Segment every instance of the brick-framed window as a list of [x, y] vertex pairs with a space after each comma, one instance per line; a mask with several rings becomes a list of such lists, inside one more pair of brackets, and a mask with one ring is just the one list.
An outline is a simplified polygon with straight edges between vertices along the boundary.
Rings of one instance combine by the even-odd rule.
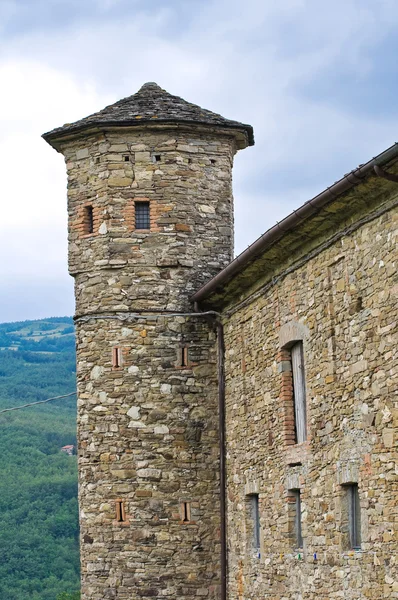
[[150, 230], [151, 226], [150, 205], [150, 201], [140, 200], [136, 200], [134, 203], [134, 226], [135, 230], [148, 231]]
[[177, 357], [176, 366], [179, 368], [186, 368], [190, 367], [191, 364], [189, 354], [189, 344], [182, 344], [178, 347], [177, 352]]
[[159, 232], [163, 230], [163, 227], [158, 226], [157, 222], [164, 212], [164, 206], [158, 203], [156, 199], [152, 199], [148, 197], [133, 197], [127, 204], [124, 211], [125, 224], [130, 232], [149, 233]]
[[281, 375], [281, 386], [280, 397], [283, 408], [283, 414], [284, 434], [285, 444], [290, 445], [301, 444], [307, 441], [308, 437], [307, 426], [307, 420], [306, 382], [304, 356], [304, 347], [302, 339], [293, 339], [285, 344], [281, 349], [279, 355], [279, 363], [278, 368]]
[[98, 225], [98, 214], [96, 209], [90, 201], [81, 207], [79, 211], [79, 219], [78, 228], [82, 237], [91, 237], [97, 233]]
[[122, 367], [123, 361], [123, 352], [121, 347], [119, 346], [114, 346], [112, 349], [112, 368], [115, 369], [119, 369]]
[[187, 501], [182, 501], [180, 504], [180, 514], [182, 523], [189, 523], [191, 520], [191, 502]]
[[192, 512], [192, 507], [193, 503], [192, 500], [188, 500], [184, 499], [185, 500], [180, 500], [179, 505], [179, 523], [182, 525], [193, 525], [197, 522], [193, 519]]
[[121, 499], [117, 499], [115, 502], [115, 514], [116, 520], [119, 524], [120, 523], [126, 522], [126, 517], [124, 501]]
[[293, 397], [294, 407], [295, 434], [296, 442], [299, 443], [306, 441], [307, 437], [307, 419], [306, 396], [305, 370], [304, 365], [304, 355], [303, 342], [298, 340], [290, 349], [292, 369]]

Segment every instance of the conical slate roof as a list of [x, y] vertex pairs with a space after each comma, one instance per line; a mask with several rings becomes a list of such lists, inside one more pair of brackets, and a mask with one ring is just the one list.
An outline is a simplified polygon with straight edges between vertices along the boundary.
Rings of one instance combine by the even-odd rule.
[[170, 94], [161, 88], [155, 83], [150, 82], [143, 85], [137, 93], [106, 107], [100, 111], [71, 124], [67, 124], [44, 134], [43, 138], [52, 145], [55, 140], [82, 130], [94, 127], [109, 126], [132, 126], [150, 122], [162, 124], [182, 123], [232, 129], [238, 130], [245, 135], [247, 145], [254, 145], [253, 128], [249, 125], [227, 119], [218, 114], [214, 113], [199, 106], [188, 102], [181, 98]]

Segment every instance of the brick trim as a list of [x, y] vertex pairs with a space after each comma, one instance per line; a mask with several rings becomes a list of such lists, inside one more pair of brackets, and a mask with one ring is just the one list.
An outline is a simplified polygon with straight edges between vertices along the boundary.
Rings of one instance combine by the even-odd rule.
[[[157, 223], [158, 219], [160, 215], [159, 205], [156, 201], [151, 199], [147, 197], [135, 197], [130, 200], [127, 205], [125, 209], [125, 218], [127, 226], [129, 231], [139, 233], [143, 233], [158, 232], [161, 230]], [[135, 205], [139, 202], [148, 202], [150, 211], [150, 229], [135, 229]]]
[[[78, 233], [79, 238], [83, 239], [86, 238], [90, 238], [98, 235], [98, 232], [100, 224], [100, 209], [93, 204], [93, 202], [87, 201], [78, 208], [78, 213], [75, 219], [71, 219], [70, 224], [70, 230]], [[87, 232], [88, 227], [88, 223], [87, 210], [91, 206], [93, 213], [93, 232]]]
[[293, 382], [293, 377], [291, 367], [291, 358], [289, 349], [284, 348], [279, 351], [278, 358], [278, 368], [280, 372], [281, 378], [280, 393], [279, 397], [282, 408], [282, 415], [283, 437], [285, 445], [291, 446], [296, 444], [295, 422], [294, 409]]

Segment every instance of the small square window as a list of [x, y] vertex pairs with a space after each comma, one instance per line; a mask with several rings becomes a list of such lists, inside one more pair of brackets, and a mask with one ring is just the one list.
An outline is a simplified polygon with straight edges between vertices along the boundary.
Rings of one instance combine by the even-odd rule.
[[125, 162], [129, 162], [130, 160], [130, 159], [129, 155], [124, 155], [123, 157], [123, 161]]
[[161, 160], [161, 155], [159, 154], [155, 154], [152, 156], [152, 160], [154, 163], [162, 161]]
[[139, 230], [150, 230], [150, 203], [148, 202], [138, 201], [140, 202], [135, 202], [135, 228]]

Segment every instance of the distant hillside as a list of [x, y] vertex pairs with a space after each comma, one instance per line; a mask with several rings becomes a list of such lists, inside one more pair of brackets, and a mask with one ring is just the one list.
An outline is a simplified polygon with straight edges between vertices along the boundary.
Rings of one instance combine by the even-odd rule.
[[[51, 403], [0, 414], [0, 596], [3, 600], [54, 600], [63, 592], [72, 592], [79, 587], [77, 483], [76, 457], [61, 452], [61, 447], [76, 443], [76, 398], [72, 397]], [[72, 392], [76, 389], [75, 370], [75, 346], [73, 320], [68, 317], [0, 324], [0, 410]]]

